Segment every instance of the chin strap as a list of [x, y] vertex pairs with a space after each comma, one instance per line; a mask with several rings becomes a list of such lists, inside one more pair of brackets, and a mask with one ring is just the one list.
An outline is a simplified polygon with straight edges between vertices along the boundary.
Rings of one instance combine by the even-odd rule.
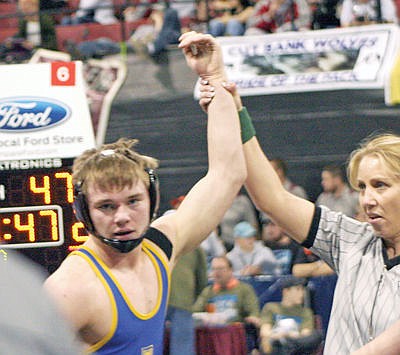
[[95, 234], [95, 236], [99, 239], [105, 244], [112, 247], [113, 248], [122, 253], [127, 253], [131, 251], [137, 247], [143, 240], [144, 238], [143, 236], [139, 238], [135, 239], [127, 240], [109, 239]]

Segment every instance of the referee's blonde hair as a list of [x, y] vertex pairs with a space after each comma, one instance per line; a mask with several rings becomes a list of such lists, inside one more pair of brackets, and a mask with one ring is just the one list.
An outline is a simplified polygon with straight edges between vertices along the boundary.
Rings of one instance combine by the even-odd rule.
[[380, 159], [393, 173], [395, 175], [400, 178], [400, 136], [392, 133], [384, 133], [382, 134], [369, 136], [360, 143], [359, 147], [350, 154], [347, 166], [347, 174], [349, 182], [352, 188], [356, 190], [359, 190], [357, 179], [360, 162], [364, 157], [372, 155]]

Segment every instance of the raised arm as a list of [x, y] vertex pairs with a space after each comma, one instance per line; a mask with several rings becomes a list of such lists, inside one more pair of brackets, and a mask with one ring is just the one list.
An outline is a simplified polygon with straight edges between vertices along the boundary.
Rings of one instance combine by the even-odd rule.
[[[242, 105], [241, 99], [234, 84], [230, 84], [225, 86], [232, 94], [234, 98], [236, 109], [240, 112], [242, 131], [248, 132], [245, 144], [243, 144], [247, 168], [247, 172], [248, 176], [245, 185], [251, 197], [257, 208], [266, 213], [289, 234], [292, 238], [301, 243], [307, 236], [311, 223], [314, 212], [314, 205], [310, 202], [304, 199], [298, 197], [286, 191], [280, 181], [275, 171], [261, 148], [256, 135], [252, 136], [251, 121]], [[202, 86], [201, 91], [202, 91], [200, 104], [205, 110], [214, 100], [210, 87]]]
[[182, 35], [180, 45], [184, 53], [188, 65], [202, 78], [209, 81], [215, 88], [215, 97], [208, 111], [207, 137], [208, 145], [208, 158], [209, 164], [207, 173], [189, 192], [175, 213], [165, 217], [168, 222], [164, 222], [162, 218], [154, 222], [154, 226], [162, 229], [166, 225], [173, 225], [173, 229], [166, 232], [173, 242], [175, 256], [194, 248], [216, 227], [226, 211], [231, 205], [246, 177], [245, 161], [240, 136], [240, 129], [238, 115], [231, 94], [224, 89], [223, 84], [225, 77], [222, 61], [221, 50], [215, 39], [208, 35], [191, 32]]

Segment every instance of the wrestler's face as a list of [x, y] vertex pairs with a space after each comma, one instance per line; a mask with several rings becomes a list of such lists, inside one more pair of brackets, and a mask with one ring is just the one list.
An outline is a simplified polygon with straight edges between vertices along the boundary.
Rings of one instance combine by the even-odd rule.
[[120, 190], [118, 189], [102, 190], [96, 185], [92, 185], [88, 186], [87, 196], [90, 215], [97, 233], [103, 237], [122, 240], [128, 240], [140, 237], [146, 230], [149, 224], [149, 209], [150, 203], [148, 191], [143, 181], [138, 180], [131, 187], [127, 186]]
[[361, 205], [366, 215], [367, 222], [371, 224], [377, 234], [388, 240], [392, 240], [400, 237], [400, 180], [399, 176], [394, 174], [380, 158], [370, 155], [364, 157], [360, 162], [357, 177], [357, 182], [360, 192], [359, 197]]

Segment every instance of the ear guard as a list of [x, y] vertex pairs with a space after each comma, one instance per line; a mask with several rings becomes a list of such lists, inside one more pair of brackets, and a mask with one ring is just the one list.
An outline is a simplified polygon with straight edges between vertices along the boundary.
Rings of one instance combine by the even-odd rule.
[[[82, 181], [74, 185], [74, 197], [73, 208], [77, 219], [84, 224], [85, 227], [88, 232], [95, 235], [95, 228], [91, 219], [89, 212], [88, 204], [85, 196], [82, 190], [82, 186], [83, 182]], [[159, 182], [158, 177], [156, 173], [153, 169], [145, 169], [149, 177], [149, 188], [148, 188], [150, 200], [150, 222], [156, 218], [159, 207], [160, 196], [159, 195]]]
[[149, 190], [148, 188], [150, 199], [150, 222], [154, 220], [157, 216], [158, 211], [159, 207], [160, 198], [159, 187], [159, 181], [158, 177], [156, 173], [153, 169], [145, 169], [149, 176]]

